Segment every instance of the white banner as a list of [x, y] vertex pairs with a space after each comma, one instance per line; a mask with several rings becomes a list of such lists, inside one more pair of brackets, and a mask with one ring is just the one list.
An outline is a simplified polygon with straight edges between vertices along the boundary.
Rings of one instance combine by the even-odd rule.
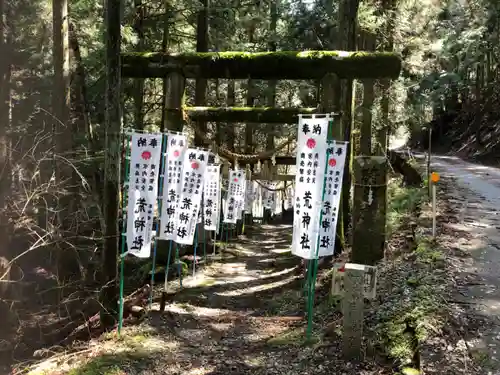
[[319, 220], [326, 162], [327, 140], [328, 125], [331, 118], [327, 115], [313, 115], [312, 118], [299, 117], [296, 163], [296, 174], [294, 203], [295, 207], [292, 246], [292, 253], [306, 259], [314, 259], [316, 255], [316, 248], [319, 232]]
[[294, 191], [293, 187], [288, 187], [286, 192], [285, 209], [286, 210], [293, 209], [293, 205]]
[[173, 240], [175, 237], [175, 215], [178, 203], [178, 200], [181, 188], [182, 176], [182, 164], [187, 147], [187, 143], [186, 136], [182, 134], [167, 133], [167, 142], [165, 164], [164, 172], [162, 206], [160, 218], [160, 228], [159, 239], [166, 240]]
[[[282, 213], [282, 191], [280, 190], [273, 192], [273, 213], [274, 215], [278, 215]], [[275, 185], [278, 186], [278, 184]]]
[[245, 174], [243, 170], [230, 170], [229, 175], [228, 193], [226, 203], [225, 213], [224, 218], [224, 223], [236, 224], [238, 217], [238, 210], [242, 209], [243, 202], [244, 196], [244, 190], [243, 190], [245, 178]]
[[262, 200], [263, 208], [268, 209], [272, 209], [274, 206], [274, 193], [272, 190], [268, 190], [270, 187], [270, 189], [274, 189], [275, 188], [275, 184], [269, 181], [261, 181], [262, 185]]
[[255, 201], [256, 197], [255, 190], [254, 192], [254, 187], [256, 183], [255, 181], [246, 181], [245, 188], [245, 190], [244, 211], [248, 214], [252, 214], [253, 212], [253, 202]]
[[203, 220], [203, 195], [202, 193], [201, 203], [201, 207], [199, 211], [198, 212], [197, 224], [201, 224]]
[[253, 181], [254, 197], [255, 197], [253, 202], [252, 209], [252, 214], [254, 217], [261, 218], [263, 217], [263, 211], [264, 209], [263, 205], [262, 190], [264, 190], [258, 183], [257, 181]]
[[177, 207], [175, 213], [175, 217], [174, 224], [176, 229], [174, 233], [174, 241], [179, 244], [192, 245], [198, 220], [198, 215], [201, 208], [201, 201], [204, 183], [204, 176], [208, 162], [208, 152], [203, 150], [188, 148], [184, 155], [181, 184], [182, 185]]
[[225, 218], [227, 214], [226, 211], [227, 207], [227, 203], [228, 191], [229, 183], [228, 179], [224, 178], [222, 178], [221, 181], [221, 189], [222, 191], [223, 188], [225, 191], [223, 195], [221, 191], [221, 198], [222, 203], [221, 206], [223, 217]]
[[155, 207], [157, 201], [158, 179], [160, 171], [160, 165], [162, 145], [162, 134], [153, 134], [133, 133], [131, 137], [130, 167], [128, 193], [127, 222], [127, 230], [126, 234], [128, 251], [127, 252], [140, 258], [148, 258], [151, 252], [152, 232], [153, 219]]
[[335, 142], [331, 142], [328, 146], [328, 158], [327, 175], [325, 181], [325, 193], [323, 203], [322, 220], [320, 226], [320, 239], [318, 257], [334, 255], [334, 248], [338, 215], [337, 215], [340, 202], [342, 184], [342, 180], [345, 163], [345, 159], [347, 147], [347, 143]]
[[204, 229], [212, 231], [212, 230], [217, 231], [219, 222], [218, 221], [220, 213], [220, 196], [221, 192], [220, 179], [220, 165], [215, 166], [213, 165], [208, 166], [205, 174], [204, 191], [204, 200], [203, 204], [204, 210]]
[[[224, 178], [221, 178], [221, 202], [222, 200], [221, 208], [222, 210], [221, 211], [224, 217], [226, 216], [227, 201], [228, 191], [228, 186], [229, 184], [228, 179]], [[222, 193], [222, 189], [224, 189], [224, 194]]]
[[243, 219], [243, 214], [245, 210], [245, 206], [246, 186], [247, 186], [246, 175], [245, 171], [243, 171], [243, 180], [241, 190], [241, 195], [240, 199], [236, 202], [237, 217], [238, 221]]

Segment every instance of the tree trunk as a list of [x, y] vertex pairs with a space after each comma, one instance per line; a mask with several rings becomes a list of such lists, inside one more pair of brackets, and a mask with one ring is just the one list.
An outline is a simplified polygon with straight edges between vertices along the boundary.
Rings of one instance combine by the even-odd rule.
[[[276, 31], [278, 15], [278, 0], [272, 0], [270, 6], [270, 40], [268, 46], [270, 52], [275, 52], [277, 48], [276, 38], [277, 39]], [[277, 80], [270, 80], [266, 92], [266, 102], [268, 107], [275, 107], [276, 101], [276, 92]], [[266, 150], [273, 150], [275, 147], [275, 124], [267, 124], [266, 129], [267, 133], [266, 138]], [[271, 176], [275, 174], [275, 167], [269, 161], [268, 166]], [[264, 218], [268, 218], [271, 217], [272, 213], [270, 209], [264, 209]], [[250, 131], [247, 135], [247, 142], [252, 142], [253, 135]], [[253, 102], [254, 98], [249, 94], [249, 100], [251, 97], [252, 103], [251, 105], [247, 100], [247, 106], [253, 106]], [[246, 152], [251, 153], [252, 151], [249, 147]], [[251, 82], [249, 79], [249, 91]], [[252, 128], [255, 125], [251, 124]], [[249, 127], [250, 123], [246, 125]], [[252, 219], [249, 219], [251, 223]]]
[[[69, 41], [73, 56], [73, 61], [72, 65], [74, 80], [74, 97], [77, 116], [84, 127], [87, 141], [87, 145], [91, 158], [95, 159], [96, 154], [99, 150], [97, 135], [91, 121], [90, 111], [88, 103], [86, 80], [86, 75], [81, 55], [80, 48], [76, 33], [73, 24], [69, 23]], [[92, 174], [93, 186], [93, 190], [97, 204], [102, 209], [103, 202], [101, 189], [102, 183], [102, 171], [99, 162], [96, 161], [91, 165], [94, 170]], [[104, 231], [105, 224], [101, 219], [101, 230]]]
[[[254, 131], [255, 124], [247, 122], [245, 125], [245, 153], [250, 154], [254, 151], [253, 139]], [[253, 80], [249, 79], [247, 82], [247, 88], [246, 107], [253, 107], [255, 102], [255, 92], [256, 88]]]
[[[202, 6], [197, 15], [197, 28], [196, 51], [199, 52], [208, 52], [208, 14], [209, 0], [201, 0]], [[195, 90], [195, 106], [201, 106], [206, 104], [206, 93], [207, 79], [196, 79]], [[206, 133], [206, 122], [202, 121], [197, 121], [196, 127], [204, 133]], [[195, 145], [201, 147], [204, 145], [203, 139], [195, 133]]]
[[[338, 23], [337, 39], [338, 41], [337, 50], [352, 51], [356, 49], [356, 38], [357, 16], [360, 0], [341, 0], [339, 4], [338, 17]], [[346, 79], [341, 82], [341, 91], [340, 96], [342, 115], [342, 124], [344, 131], [344, 140], [351, 141], [352, 119], [352, 106], [353, 92], [352, 88], [353, 84], [353, 79]], [[342, 198], [342, 213], [344, 232], [347, 233], [349, 226], [350, 219], [351, 173], [350, 169], [351, 157], [351, 152], [347, 152], [343, 179]], [[352, 144], [349, 146], [352, 148]]]
[[[134, 128], [140, 130], [144, 130], [144, 88], [145, 78], [136, 78], [134, 81], [133, 97], [134, 99], [134, 122], [135, 120]], [[144, 49], [145, 39], [143, 23], [144, 17], [144, 5], [142, 4], [142, 0], [134, 0], [135, 14], [135, 19], [134, 28], [138, 38], [138, 44], [136, 50], [141, 53]]]
[[475, 109], [474, 124], [476, 140], [477, 145], [480, 146], [482, 145], [481, 130], [482, 114], [481, 110], [482, 105], [481, 100], [482, 97], [481, 92], [482, 87], [481, 85], [483, 77], [483, 73], [484, 71], [482, 61], [482, 57], [477, 65], [476, 70], [475, 95]]
[[[168, 84], [168, 80], [165, 76], [162, 80], [162, 95], [161, 118], [160, 131], [164, 132], [167, 126], [167, 106]], [[162, 43], [162, 52], [167, 53], [168, 51], [169, 30], [170, 10], [168, 1], [166, 1], [165, 4], [166, 9], [165, 10], [163, 34]]]
[[10, 139], [8, 133], [11, 127], [11, 70], [12, 52], [11, 37], [7, 27], [8, 22], [10, 22], [9, 13], [7, 9], [8, 5], [5, 0], [0, 0], [0, 51], [3, 51], [0, 55], [0, 238], [2, 238], [0, 246], [0, 256], [8, 255], [8, 251], [10, 247], [10, 232], [8, 228], [8, 214], [6, 197], [10, 194], [11, 180], [11, 176]]
[[121, 30], [121, 0], [106, 0], [106, 67], [107, 73], [105, 110], [105, 169], [104, 188], [105, 228], [103, 252], [102, 286], [100, 298], [101, 306], [100, 323], [105, 327], [110, 327], [114, 325], [115, 321], [114, 317], [117, 307], [118, 298], [116, 285], [117, 277], [117, 264], [120, 234], [119, 229], [119, 199], [121, 172], [121, 146], [120, 135], [122, 130], [120, 101], [121, 91], [120, 56]]
[[[270, 32], [269, 51], [276, 52], [277, 48], [277, 44], [276, 42], [277, 38], [276, 31], [278, 16], [278, 0], [271, 1], [270, 10]], [[268, 107], [275, 107], [276, 101], [276, 92], [277, 80], [271, 80], [268, 85], [266, 99]], [[275, 148], [274, 139], [275, 141], [275, 129], [274, 124], [268, 124], [266, 129], [269, 129], [269, 134], [267, 135], [266, 148], [267, 150], [271, 150]]]
[[56, 120], [54, 124], [57, 134], [61, 136], [55, 141], [63, 140], [66, 135], [63, 130], [68, 127], [70, 108], [70, 78], [69, 55], [69, 38], [68, 5], [67, 0], [53, 0], [53, 53], [54, 75], [54, 92], [52, 97], [53, 105], [53, 114]]
[[[70, 89], [71, 79], [70, 68], [68, 0], [54, 0], [52, 4], [53, 8], [53, 50], [54, 82], [52, 100], [52, 108], [54, 119], [53, 127], [54, 139], [54, 157], [55, 179], [58, 191], [61, 187], [64, 191], [62, 197], [54, 202], [56, 214], [55, 223], [62, 232], [62, 236], [68, 236], [77, 230], [75, 217], [77, 210], [77, 203], [78, 175], [69, 164], [72, 160], [76, 148], [75, 141], [77, 134], [70, 119], [71, 103], [71, 93]], [[57, 260], [59, 278], [63, 281], [71, 279], [79, 274], [80, 270], [75, 252], [65, 241], [59, 241], [58, 245]]]
[[[221, 128], [220, 122], [216, 122], [215, 127], [215, 137], [214, 137], [216, 145], [218, 146], [222, 145]], [[215, 105], [219, 107], [220, 105], [220, 80], [216, 78], [215, 85], [215, 89], [216, 101]]]
[[[376, 134], [376, 142], [374, 154], [381, 157], [386, 157], [388, 148], [388, 136], [392, 128], [390, 117], [390, 106], [391, 82], [388, 78], [381, 81], [381, 123]], [[379, 229], [374, 235], [379, 237], [372, 242], [381, 244], [382, 248], [378, 250], [382, 257], [385, 248], [387, 219], [387, 203], [388, 165], [386, 162], [382, 167], [380, 179], [382, 186], [378, 187], [375, 192], [375, 199], [378, 204], [379, 214], [378, 218], [381, 218], [375, 224]], [[385, 14], [386, 23], [385, 28], [385, 38], [382, 43], [382, 50], [388, 52], [392, 52], [394, 48], [394, 36], [396, 15], [397, 7], [396, 0], [384, 0], [382, 4], [382, 10]]]
[[[234, 124], [226, 124], [227, 130], [227, 139], [226, 137], [227, 146], [229, 150], [234, 152], [236, 139], [234, 128]], [[236, 89], [234, 80], [229, 80], [228, 82], [227, 93], [227, 106], [231, 106], [230, 107], [235, 105], [235, 95]]]

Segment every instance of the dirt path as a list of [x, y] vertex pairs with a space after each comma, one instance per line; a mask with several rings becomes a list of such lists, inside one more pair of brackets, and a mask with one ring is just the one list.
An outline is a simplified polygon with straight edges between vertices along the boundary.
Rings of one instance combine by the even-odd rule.
[[290, 254], [292, 229], [290, 225], [264, 225], [251, 234], [234, 242], [194, 277], [186, 277], [182, 290], [178, 290], [179, 281], [173, 280], [169, 286], [170, 298], [165, 312], [160, 312], [158, 303], [154, 303], [147, 319], [138, 326], [125, 328], [122, 338], [111, 337], [93, 342], [84, 348], [84, 354], [68, 361], [55, 358], [43, 364], [43, 369], [57, 368], [59, 372], [45, 372], [52, 374], [65, 374], [72, 368], [71, 375], [121, 375], [125, 374], [200, 375], [254, 374], [279, 375], [331, 374], [334, 368], [336, 374], [351, 374], [368, 375], [390, 373], [381, 371], [380, 366], [369, 363], [356, 367], [340, 359], [339, 337], [324, 337], [325, 325], [336, 328], [335, 324], [340, 324], [339, 313], [328, 301], [329, 278], [318, 282], [312, 341], [305, 346], [305, 299], [301, 274], [297, 269], [298, 259]]
[[463, 254], [460, 264], [461, 271], [457, 280], [457, 288], [454, 298], [456, 303], [466, 307], [466, 319], [463, 323], [465, 342], [470, 354], [480, 366], [482, 374], [500, 374], [500, 207], [500, 170], [466, 162], [454, 157], [435, 156], [432, 161], [433, 170], [438, 171], [445, 179], [452, 179], [451, 188], [447, 197], [442, 197], [438, 192], [438, 198], [447, 198], [450, 204], [457, 214], [457, 218], [444, 225], [457, 233], [455, 247], [457, 251]]

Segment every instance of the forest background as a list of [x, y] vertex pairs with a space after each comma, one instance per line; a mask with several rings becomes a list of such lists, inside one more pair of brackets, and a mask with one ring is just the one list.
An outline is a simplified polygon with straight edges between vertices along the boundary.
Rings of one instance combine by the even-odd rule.
[[[393, 50], [403, 57], [403, 73], [390, 84], [390, 95], [383, 94], [383, 84], [374, 86], [374, 101], [368, 104], [360, 101], [363, 85], [355, 81], [352, 130], [354, 143], [362, 125], [362, 114], [370, 111], [374, 137], [382, 130], [406, 133], [412, 146], [426, 144], [428, 128], [433, 130], [433, 145], [465, 155], [492, 159], [500, 152], [499, 127], [500, 114], [495, 105], [498, 95], [500, 6], [496, 1], [478, 0], [285, 1], [148, 1], [122, 1], [122, 52], [161, 51], [168, 52], [318, 50], [346, 49], [350, 42], [338, 37], [339, 15], [342, 11], [358, 24], [353, 49]], [[0, 231], [0, 254], [15, 260], [14, 278], [39, 289], [36, 273], [44, 272], [69, 288], [82, 283], [97, 290], [102, 286], [102, 254], [106, 217], [103, 193], [105, 152], [113, 152], [105, 147], [105, 138], [114, 134], [105, 125], [106, 82], [105, 53], [106, 38], [103, 0], [0, 0]], [[316, 107], [318, 97], [317, 81], [234, 81], [220, 80], [187, 80], [186, 105], [237, 106]], [[163, 128], [167, 121], [165, 108], [168, 86], [163, 79], [123, 79], [123, 127], [154, 131]], [[285, 139], [296, 125], [251, 125], [252, 137], [248, 137], [248, 124], [207, 123], [205, 130], [233, 152], [255, 154]], [[186, 127], [194, 138], [193, 125], [188, 121]], [[281, 153], [293, 154], [293, 145]]]

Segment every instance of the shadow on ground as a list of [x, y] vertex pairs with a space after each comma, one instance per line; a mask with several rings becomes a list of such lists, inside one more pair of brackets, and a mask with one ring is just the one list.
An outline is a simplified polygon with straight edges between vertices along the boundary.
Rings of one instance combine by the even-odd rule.
[[101, 375], [141, 374], [141, 375], [331, 374], [333, 368], [338, 373], [374, 374], [369, 363], [355, 369], [336, 355], [340, 352], [337, 339], [331, 341], [323, 335], [325, 324], [339, 321], [338, 310], [327, 301], [328, 284], [318, 288], [311, 345], [305, 345], [305, 308], [303, 281], [296, 273], [298, 260], [289, 254], [292, 229], [290, 225], [263, 226], [237, 241], [231, 241], [226, 252], [202, 269], [195, 278], [186, 278], [184, 288], [171, 294], [165, 312], [158, 311], [158, 304], [156, 300], [147, 317], [140, 325], [125, 327], [122, 337], [102, 339], [90, 344], [91, 349], [95, 344], [97, 354], [75, 368], [71, 375]]

